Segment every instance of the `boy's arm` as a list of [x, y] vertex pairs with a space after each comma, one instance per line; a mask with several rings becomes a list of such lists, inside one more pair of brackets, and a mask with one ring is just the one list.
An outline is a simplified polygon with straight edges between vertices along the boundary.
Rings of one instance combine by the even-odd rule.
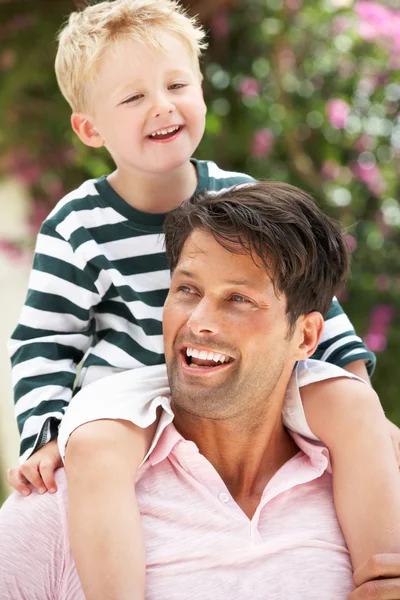
[[[340, 305], [336, 298], [334, 298], [332, 304], [325, 321], [323, 333], [320, 342], [316, 351], [311, 358], [318, 360], [325, 361], [347, 369], [352, 372], [349, 364], [356, 363], [361, 366], [362, 361], [366, 366], [368, 375], [371, 375], [375, 367], [376, 359], [374, 355], [365, 345], [361, 339], [356, 333], [350, 321]], [[360, 376], [365, 379], [362, 373]]]
[[106, 600], [114, 597], [120, 600], [143, 600], [145, 595], [145, 552], [140, 513], [135, 497], [134, 482], [137, 470], [150, 447], [158, 422], [144, 429], [128, 421], [103, 419], [85, 424], [72, 432], [66, 449], [65, 464], [68, 482], [69, 507], [68, 516], [71, 548], [86, 600]]
[[[348, 318], [335, 297], [325, 321], [323, 334], [318, 347], [312, 358], [318, 358], [337, 365], [343, 367], [346, 371], [359, 377], [370, 384], [370, 377], [376, 364], [376, 359], [373, 353], [369, 351], [360, 338], [356, 334]], [[400, 430], [397, 426], [387, 419], [387, 425], [392, 441], [397, 461], [400, 465]]]
[[20, 454], [22, 463], [36, 450], [57, 436], [58, 425], [71, 398], [76, 374], [76, 368], [90, 344], [92, 319], [91, 308], [101, 300], [96, 287], [87, 270], [80, 265], [70, 244], [57, 233], [49, 221], [44, 224], [38, 238], [26, 301], [17, 326], [8, 345], [12, 366], [15, 408], [21, 439]]
[[323, 381], [301, 388], [302, 400], [308, 424], [312, 432], [329, 448], [331, 456], [335, 505], [338, 518], [350, 552], [354, 570], [372, 555], [379, 553], [400, 551], [400, 486], [397, 463], [387, 427], [386, 420], [377, 395], [371, 387], [355, 380], [341, 378], [332, 380]]

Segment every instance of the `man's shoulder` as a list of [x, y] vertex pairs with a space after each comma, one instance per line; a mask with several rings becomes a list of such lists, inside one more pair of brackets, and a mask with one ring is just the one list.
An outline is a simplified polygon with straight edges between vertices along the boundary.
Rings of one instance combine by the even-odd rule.
[[26, 498], [15, 492], [5, 501], [0, 511], [0, 564], [1, 598], [40, 600], [51, 598], [60, 598], [58, 591], [67, 568], [71, 563], [67, 529], [67, 490], [64, 470], [60, 469], [56, 474], [58, 490], [54, 495], [47, 492], [41, 496], [34, 492]]
[[42, 495], [36, 492], [32, 492], [29, 496], [25, 497], [16, 492], [12, 493], [5, 501], [0, 510], [0, 529], [4, 520], [8, 520], [14, 513], [18, 514], [21, 521], [31, 522], [33, 528], [36, 522], [34, 518], [42, 518], [42, 525], [45, 517], [52, 520], [60, 521], [66, 516], [67, 508], [67, 483], [65, 471], [62, 467], [56, 471], [55, 475], [58, 491], [53, 494], [47, 492]]
[[256, 180], [251, 176], [247, 174], [231, 170], [225, 170], [219, 167], [215, 162], [207, 160], [197, 160], [196, 164], [199, 176], [199, 184], [202, 189], [212, 191], [220, 191], [243, 183], [248, 184], [255, 183]]

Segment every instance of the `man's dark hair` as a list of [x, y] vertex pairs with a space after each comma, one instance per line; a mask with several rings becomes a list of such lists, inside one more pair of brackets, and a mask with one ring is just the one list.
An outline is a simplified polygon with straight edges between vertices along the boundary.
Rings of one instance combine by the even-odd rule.
[[334, 294], [344, 282], [349, 268], [349, 252], [339, 225], [325, 214], [308, 194], [289, 184], [265, 181], [260, 183], [241, 185], [219, 193], [202, 193], [179, 206], [167, 215], [164, 226], [166, 251], [171, 272], [176, 268], [185, 242], [195, 229], [211, 233], [221, 246], [233, 252], [249, 254], [254, 260], [259, 259], [269, 274], [277, 294], [285, 294], [287, 301], [287, 313], [290, 324], [294, 324], [299, 316], [317, 310], [325, 317], [331, 305]]

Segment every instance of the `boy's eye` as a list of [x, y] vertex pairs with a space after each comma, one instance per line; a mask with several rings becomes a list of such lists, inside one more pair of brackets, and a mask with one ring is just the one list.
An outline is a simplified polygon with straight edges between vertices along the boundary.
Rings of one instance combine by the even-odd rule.
[[185, 87], [186, 87], [187, 84], [181, 83], [176, 83], [169, 86], [168, 87], [168, 88], [173, 90], [175, 89], [179, 89]]
[[123, 104], [127, 104], [133, 102], [134, 102], [139, 99], [143, 97], [143, 95], [141, 94], [137, 94], [132, 96], [126, 100], [121, 103]]

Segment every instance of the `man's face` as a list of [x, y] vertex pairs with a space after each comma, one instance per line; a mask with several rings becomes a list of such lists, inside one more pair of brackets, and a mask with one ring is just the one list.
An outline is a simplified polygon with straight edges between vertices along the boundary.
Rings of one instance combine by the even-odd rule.
[[156, 50], [143, 43], [131, 41], [119, 42], [103, 59], [92, 88], [94, 114], [92, 120], [118, 167], [141, 173], [161, 174], [179, 168], [189, 160], [204, 134], [206, 107], [204, 102], [199, 70], [185, 43], [176, 36], [162, 32], [159, 37], [162, 47]]
[[286, 314], [286, 300], [284, 296], [277, 297], [271, 281], [262, 265], [256, 265], [248, 255], [232, 253], [225, 249], [207, 232], [196, 230], [190, 235], [185, 244], [178, 264], [172, 276], [172, 281], [164, 312], [164, 341], [167, 367], [174, 405], [179, 409], [203, 418], [225, 420], [244, 416], [249, 413], [249, 408], [258, 406], [265, 411], [266, 402], [276, 388], [283, 372], [290, 373], [296, 360], [296, 336], [289, 335], [289, 324]]

